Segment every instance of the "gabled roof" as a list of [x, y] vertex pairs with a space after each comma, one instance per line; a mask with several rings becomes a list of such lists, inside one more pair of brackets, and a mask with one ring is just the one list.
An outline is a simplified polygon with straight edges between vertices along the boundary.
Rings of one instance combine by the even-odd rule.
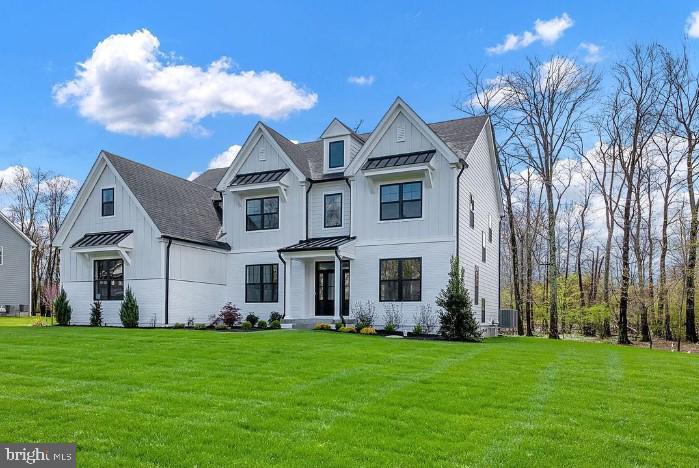
[[104, 156], [114, 168], [164, 237], [169, 237], [223, 248], [221, 243], [216, 241], [221, 227], [221, 221], [213, 202], [217, 194], [212, 188], [175, 176], [110, 153], [103, 150]]
[[487, 115], [463, 118], [428, 124], [428, 126], [456, 155], [463, 159], [467, 156], [488, 120]]
[[16, 233], [32, 247], [36, 247], [36, 244], [26, 235], [11, 221], [0, 211], [0, 222], [4, 222], [10, 226]]
[[192, 181], [201, 185], [215, 189], [218, 184], [226, 172], [228, 167], [218, 168], [210, 169], [201, 174], [196, 178]]

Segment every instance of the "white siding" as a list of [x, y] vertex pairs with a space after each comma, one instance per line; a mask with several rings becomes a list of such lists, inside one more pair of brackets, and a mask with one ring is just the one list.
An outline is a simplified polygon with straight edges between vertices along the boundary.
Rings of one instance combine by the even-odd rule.
[[[399, 154], [434, 149], [434, 147], [429, 139], [414, 125], [408, 120], [401, 111], [396, 117], [387, 130], [373, 149], [369, 157], [374, 157]], [[396, 137], [397, 135], [397, 129], [399, 126], [405, 129], [405, 138], [403, 142], [398, 142]]]
[[0, 306], [10, 305], [14, 307], [21, 305], [30, 306], [30, 257], [31, 245], [21, 236], [5, 220], [0, 218], [0, 246], [3, 250], [2, 255], [3, 260], [0, 266]]
[[[497, 183], [491, 165], [491, 156], [485, 129], [478, 138], [467, 158], [469, 167], [465, 169], [461, 177], [460, 192], [460, 241], [459, 254], [461, 263], [465, 270], [466, 285], [473, 301], [475, 265], [479, 267], [479, 296], [486, 299], [486, 323], [498, 322], [499, 271], [498, 267], [499, 255], [498, 248], [499, 224]], [[475, 208], [474, 229], [469, 226], [469, 197], [471, 193], [474, 197]], [[482, 231], [486, 237], [486, 262], [482, 262], [481, 249], [481, 241]], [[492, 243], [488, 242], [488, 215], [492, 216], [493, 230]], [[481, 318], [481, 299], [473, 309], [478, 322]]]
[[[241, 173], [249, 173], [288, 168], [288, 166], [281, 155], [275, 150], [273, 145], [262, 135], [253, 147], [249, 155], [238, 172]], [[261, 151], [264, 156], [261, 160]]]
[[[132, 260], [131, 265], [124, 261], [124, 271], [125, 285], [133, 289], [140, 306], [142, 320], [147, 317], [147, 321], [155, 314], [159, 323], [164, 321], [163, 290], [164, 285], [162, 247], [158, 232], [147, 217], [139, 208], [108, 166], [104, 166], [96, 184], [66, 237], [61, 252], [61, 280], [73, 307], [73, 323], [82, 324], [89, 322], [90, 305], [93, 301], [93, 263], [96, 258], [116, 258], [116, 254], [93, 255], [89, 256], [71, 251], [70, 246], [86, 233], [123, 230], [131, 229], [134, 247], [130, 254]], [[114, 187], [114, 217], [101, 217], [101, 189]], [[103, 301], [106, 323], [118, 324], [119, 301]]]
[[[238, 306], [243, 320], [247, 314], [253, 313], [263, 319], [267, 320], [271, 312], [276, 312], [283, 313], [283, 307], [284, 289], [283, 284], [284, 266], [279, 258], [276, 250], [272, 251], [264, 251], [249, 253], [235, 253], [229, 254], [228, 263], [228, 276], [229, 280], [225, 290], [225, 299]], [[278, 301], [273, 303], [245, 303], [245, 281], [246, 265], [252, 265], [255, 264], [278, 264]]]
[[[309, 237], [320, 237], [341, 236], [350, 234], [350, 224], [351, 200], [349, 187], [344, 180], [329, 182], [315, 183], [312, 187], [309, 193]], [[341, 227], [335, 228], [324, 228], [324, 196], [327, 194], [334, 194], [341, 193], [342, 197], [343, 223]]]

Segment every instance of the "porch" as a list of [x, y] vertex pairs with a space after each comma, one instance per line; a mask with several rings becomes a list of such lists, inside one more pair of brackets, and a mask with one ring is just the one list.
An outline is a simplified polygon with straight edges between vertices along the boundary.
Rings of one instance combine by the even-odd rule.
[[347, 321], [350, 312], [351, 288], [351, 264], [354, 257], [352, 237], [332, 237], [305, 240], [291, 246], [278, 250], [284, 265], [284, 300], [286, 313], [285, 320], [296, 328], [306, 328], [319, 321], [329, 322]]

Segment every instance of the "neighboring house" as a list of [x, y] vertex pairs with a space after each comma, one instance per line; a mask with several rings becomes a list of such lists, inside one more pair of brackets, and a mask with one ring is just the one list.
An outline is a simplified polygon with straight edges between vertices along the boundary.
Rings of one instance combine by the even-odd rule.
[[370, 134], [358, 134], [334, 118], [317, 141], [296, 144], [261, 122], [255, 126], [230, 168], [208, 170], [192, 183], [102, 151], [56, 239], [62, 251], [62, 280], [73, 304], [75, 323], [86, 323], [93, 298], [103, 299], [109, 324], [118, 322], [118, 308], [124, 285], [131, 285], [141, 305], [141, 322], [167, 325], [190, 318], [204, 322], [228, 300], [238, 305], [244, 314], [253, 313], [266, 319], [274, 310], [293, 323], [332, 320], [351, 315], [353, 303], [375, 301], [379, 325], [385, 304], [396, 304], [403, 315], [403, 327], [411, 327], [421, 306], [430, 305], [447, 282], [450, 256], [459, 255], [477, 319], [489, 333], [497, 328], [499, 301], [499, 246], [502, 205], [492, 129], [488, 117], [477, 117], [427, 124], [399, 97]]
[[32, 251], [35, 245], [31, 240], [6, 217], [0, 211], [0, 306], [6, 313], [19, 312], [31, 313], [31, 294], [32, 287], [31, 278], [31, 269]]

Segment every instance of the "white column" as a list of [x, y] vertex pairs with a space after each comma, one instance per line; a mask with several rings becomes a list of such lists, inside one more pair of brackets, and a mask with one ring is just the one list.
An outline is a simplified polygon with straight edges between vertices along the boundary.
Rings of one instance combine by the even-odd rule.
[[341, 310], [342, 306], [341, 301], [342, 275], [341, 267], [341, 263], [337, 256], [335, 256], [334, 263], [334, 320], [341, 320]]
[[284, 303], [286, 314], [286, 318], [293, 318], [294, 310], [293, 306], [291, 303], [291, 287], [292, 289], [291, 280], [291, 272], [293, 259], [287, 257], [284, 269]]

